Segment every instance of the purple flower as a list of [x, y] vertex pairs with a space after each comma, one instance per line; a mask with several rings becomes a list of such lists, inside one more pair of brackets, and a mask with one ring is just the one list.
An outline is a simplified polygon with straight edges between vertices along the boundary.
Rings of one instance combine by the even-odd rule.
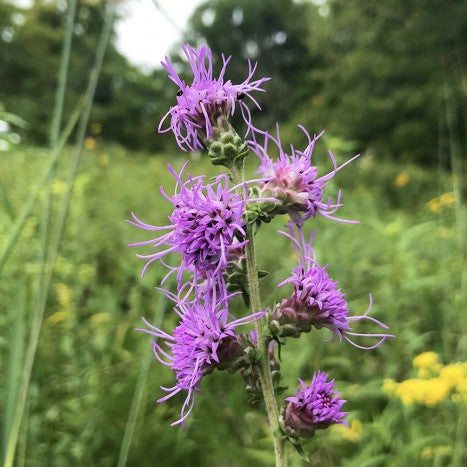
[[[308, 140], [308, 144], [304, 150], [300, 151], [291, 145], [290, 150], [290, 155], [284, 151], [281, 144], [279, 130], [277, 125], [277, 139], [267, 132], [255, 130], [264, 135], [264, 144], [260, 145], [256, 140], [250, 142], [250, 147], [257, 155], [261, 162], [258, 172], [263, 175], [262, 190], [265, 196], [272, 196], [280, 201], [282, 209], [277, 211], [278, 214], [289, 214], [293, 222], [299, 226], [303, 225], [304, 221], [319, 214], [327, 218], [347, 223], [358, 223], [358, 221], [343, 220], [332, 216], [342, 205], [341, 200], [341, 192], [340, 189], [335, 203], [329, 197], [327, 201], [323, 201], [323, 192], [329, 180], [341, 169], [359, 156], [355, 156], [338, 167], [332, 152], [328, 153], [334, 167], [332, 171], [318, 178], [318, 168], [312, 164], [312, 155], [315, 144], [322, 133], [312, 139], [304, 127], [299, 126], [305, 134]], [[269, 155], [271, 151], [268, 145], [271, 140], [279, 151], [279, 157], [274, 161]]]
[[[385, 329], [389, 329], [385, 324], [368, 315], [371, 308], [372, 298], [370, 293], [370, 305], [365, 314], [361, 316], [349, 317], [348, 305], [338, 283], [330, 278], [326, 270], [327, 266], [321, 267], [316, 261], [315, 254], [312, 247], [313, 231], [308, 242], [305, 241], [302, 230], [298, 227], [298, 241], [292, 224], [288, 223], [290, 233], [279, 232], [292, 240], [295, 248], [299, 264], [292, 272], [291, 276], [278, 285], [281, 286], [291, 282], [294, 289], [291, 297], [280, 302], [273, 311], [271, 318], [271, 325], [279, 328], [281, 335], [297, 336], [302, 332], [309, 332], [312, 326], [319, 328], [326, 327], [341, 340], [343, 338], [355, 346], [362, 349], [374, 349], [383, 343], [386, 339], [394, 336], [386, 333], [368, 334], [356, 333], [351, 330], [351, 322], [366, 319]], [[352, 337], [367, 337], [378, 338], [378, 342], [372, 346], [366, 347], [353, 342]]]
[[313, 377], [311, 384], [308, 387], [305, 382], [299, 379], [300, 385], [297, 389], [296, 396], [286, 398], [287, 403], [283, 412], [282, 419], [282, 425], [286, 434], [293, 437], [309, 437], [313, 435], [315, 430], [326, 428], [332, 424], [341, 424], [348, 425], [348, 422], [343, 419], [348, 413], [341, 410], [346, 401], [339, 398], [340, 393], [334, 389], [334, 380], [327, 382], [328, 376], [325, 372], [318, 371]]
[[[232, 84], [231, 80], [223, 81], [227, 65], [231, 57], [222, 56], [223, 65], [218, 78], [213, 77], [213, 64], [212, 51], [208, 48], [203, 46], [196, 50], [189, 45], [183, 45], [182, 49], [191, 67], [194, 78], [191, 85], [187, 85], [178, 75], [167, 56], [162, 63], [163, 67], [168, 71], [170, 79], [180, 88], [177, 94], [177, 105], [173, 106], [161, 120], [158, 130], [161, 134], [172, 130], [181, 149], [194, 151], [205, 146], [205, 141], [210, 139], [213, 133], [213, 126], [220, 117], [227, 118], [235, 113], [236, 105], [240, 108], [244, 119], [250, 130], [251, 124], [251, 118], [249, 109], [243, 99], [247, 97], [260, 109], [259, 103], [250, 95], [254, 91], [265, 92], [260, 86], [270, 78], [263, 78], [256, 80], [251, 80], [257, 67], [249, 62], [249, 74], [242, 84]], [[169, 128], [162, 129], [162, 125], [170, 114], [171, 120]]]
[[228, 368], [229, 361], [235, 365], [242, 353], [241, 336], [236, 334], [235, 327], [253, 322], [263, 316], [265, 312], [256, 313], [233, 321], [228, 322], [228, 300], [231, 296], [227, 295], [226, 289], [217, 290], [217, 284], [211, 282], [206, 292], [195, 300], [181, 302], [172, 294], [168, 293], [167, 297], [178, 302], [174, 309], [180, 318], [180, 322], [171, 335], [153, 326], [143, 318], [144, 322], [149, 329], [136, 329], [153, 336], [153, 351], [156, 358], [162, 364], [171, 368], [175, 372], [177, 383], [171, 388], [160, 387], [168, 394], [157, 401], [162, 402], [185, 390], [187, 395], [181, 410], [180, 419], [171, 425], [183, 423], [193, 408], [195, 393], [199, 392], [200, 381], [206, 375], [210, 374], [216, 367], [220, 369]]
[[175, 193], [171, 198], [166, 194], [161, 186], [161, 192], [165, 198], [173, 204], [174, 209], [169, 218], [171, 224], [161, 227], [153, 226], [143, 222], [132, 213], [133, 219], [127, 222], [143, 230], [168, 232], [154, 239], [131, 244], [128, 246], [139, 246], [153, 244], [155, 249], [162, 250], [149, 255], [136, 255], [148, 261], [141, 272], [143, 276], [150, 264], [162, 258], [171, 252], [178, 252], [182, 257], [181, 267], [172, 267], [163, 262], [170, 270], [169, 275], [174, 271], [178, 271], [178, 278], [180, 283], [183, 272], [190, 271], [194, 273], [195, 279], [204, 278], [210, 273], [217, 273], [228, 266], [230, 258], [230, 250], [237, 251], [244, 243], [243, 239], [245, 235], [243, 217], [245, 201], [240, 194], [229, 188], [229, 181], [226, 175], [219, 176], [213, 183], [205, 184], [204, 177], [193, 178], [189, 175], [186, 183], [180, 179], [187, 164], [186, 162], [180, 173], [176, 174], [170, 164], [168, 167], [177, 182]]

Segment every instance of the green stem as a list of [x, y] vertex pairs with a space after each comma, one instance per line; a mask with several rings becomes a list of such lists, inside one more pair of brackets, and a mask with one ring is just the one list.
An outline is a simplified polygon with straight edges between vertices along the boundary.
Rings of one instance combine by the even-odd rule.
[[57, 90], [55, 96], [55, 102], [51, 127], [50, 141], [50, 145], [53, 149], [57, 146], [58, 142], [63, 110], [65, 93], [67, 80], [73, 31], [74, 20], [77, 0], [69, 0], [66, 19], [65, 32], [62, 49], [59, 72], [58, 73], [58, 81]]
[[[274, 391], [269, 362], [268, 351], [269, 341], [264, 332], [266, 324], [266, 318], [262, 318], [255, 323], [255, 329], [257, 336], [259, 355], [259, 362], [258, 362], [261, 386], [266, 409], [273, 438], [276, 463], [276, 467], [287, 467], [287, 460], [284, 443], [280, 433], [279, 420], [279, 412]], [[261, 300], [254, 241], [254, 235], [252, 226], [248, 225], [246, 229], [247, 238], [248, 242], [245, 248], [247, 269], [247, 274], [249, 293], [252, 313], [257, 313], [261, 311]], [[231, 169], [233, 180], [236, 185], [241, 184], [245, 179], [243, 166], [239, 168], [234, 165]]]

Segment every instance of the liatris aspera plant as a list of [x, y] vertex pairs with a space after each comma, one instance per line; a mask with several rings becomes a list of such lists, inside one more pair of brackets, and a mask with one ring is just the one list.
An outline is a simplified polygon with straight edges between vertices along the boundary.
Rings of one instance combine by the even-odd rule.
[[[319, 215], [341, 223], [357, 223], [335, 217], [334, 213], [342, 206], [340, 190], [336, 200], [326, 199], [324, 193], [328, 181], [357, 156], [338, 166], [331, 151], [332, 172], [322, 175], [312, 161], [313, 149], [319, 136], [312, 136], [301, 126], [309, 142], [302, 151], [291, 146], [289, 155], [282, 148], [278, 126], [274, 136], [255, 127], [247, 103], [248, 98], [259, 109], [259, 105], [253, 96], [269, 78], [251, 79], [257, 67], [249, 62], [245, 80], [240, 84], [234, 84], [226, 78], [228, 58], [222, 56], [222, 68], [218, 78], [213, 78], [213, 59], [211, 50], [205, 46], [195, 49], [186, 44], [183, 49], [194, 76], [191, 85], [182, 81], [167, 57], [162, 64], [177, 87], [175, 104], [163, 118], [159, 126], [159, 132], [172, 131], [181, 150], [204, 150], [213, 164], [225, 166], [227, 172], [208, 182], [205, 176], [193, 177], [187, 173], [187, 162], [178, 174], [168, 166], [176, 181], [175, 193], [170, 197], [161, 187], [162, 196], [174, 207], [166, 226], [153, 226], [142, 221], [133, 213], [129, 223], [143, 230], [157, 232], [157, 237], [129, 245], [135, 247], [152, 245], [156, 252], [137, 256], [146, 260], [142, 275], [156, 260], [168, 270], [161, 285], [174, 273], [178, 290], [174, 292], [157, 287], [173, 304], [179, 323], [171, 333], [156, 328], [143, 318], [145, 327], [137, 330], [152, 336], [156, 360], [174, 371], [176, 382], [172, 388], [161, 388], [166, 394], [157, 400], [162, 402], [183, 392], [185, 396], [179, 419], [172, 423], [183, 425], [193, 409], [196, 395], [200, 392], [200, 380], [217, 369], [240, 373], [251, 401], [264, 402], [272, 434], [277, 467], [288, 464], [285, 449], [287, 440], [301, 453], [300, 440], [334, 424], [346, 424], [343, 400], [326, 373], [316, 370], [309, 385], [301, 379], [296, 395], [285, 398], [281, 410], [276, 399], [285, 389], [281, 384], [281, 369], [275, 353], [291, 337], [297, 337], [313, 328], [328, 328], [340, 341], [345, 340], [362, 349], [374, 349], [393, 336], [385, 332], [366, 334], [353, 330], [353, 324], [360, 320], [367, 320], [382, 328], [388, 327], [369, 315], [370, 307], [362, 316], [350, 316], [348, 305], [338, 284], [317, 261], [312, 245], [314, 233], [306, 241], [302, 225]], [[297, 256], [298, 266], [278, 285], [292, 284], [292, 295], [266, 308], [261, 303], [259, 281], [267, 272], [257, 269], [254, 239], [255, 232], [278, 215], [288, 215], [287, 231], [278, 232], [291, 240]], [[251, 153], [259, 158], [258, 178], [249, 180], [245, 178], [244, 160]], [[228, 303], [239, 294], [250, 311], [237, 319], [233, 315]], [[230, 118], [239, 108], [247, 128], [241, 137], [231, 124]], [[377, 339], [371, 346], [365, 346], [357, 340], [366, 337]], [[238, 331], [239, 327], [253, 323], [255, 330]], [[276, 159], [271, 156], [270, 143], [280, 152]], [[165, 120], [170, 117], [170, 128], [162, 129]], [[174, 255], [181, 258], [173, 264]]]

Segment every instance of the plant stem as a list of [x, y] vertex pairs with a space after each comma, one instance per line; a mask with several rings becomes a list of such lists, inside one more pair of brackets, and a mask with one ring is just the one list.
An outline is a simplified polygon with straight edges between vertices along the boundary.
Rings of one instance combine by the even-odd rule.
[[59, 135], [61, 125], [64, 102], [65, 93], [68, 74], [68, 70], [73, 32], [74, 20], [77, 0], [69, 0], [66, 19], [65, 31], [60, 62], [60, 66], [58, 74], [58, 79], [57, 90], [55, 94], [55, 102], [51, 127], [50, 140], [50, 145], [53, 149], [58, 145]]
[[[279, 412], [275, 396], [269, 363], [268, 350], [269, 342], [265, 335], [264, 330], [266, 323], [265, 317], [255, 322], [255, 329], [257, 336], [259, 355], [259, 362], [258, 362], [261, 386], [266, 409], [273, 438], [276, 463], [276, 467], [287, 467], [287, 460], [284, 443], [280, 433], [279, 420]], [[256, 313], [261, 311], [261, 302], [259, 282], [257, 270], [253, 228], [249, 224], [246, 229], [246, 237], [248, 242], [245, 248], [247, 269], [247, 275], [250, 300], [252, 313]], [[231, 168], [232, 175], [235, 185], [240, 184], [245, 181], [244, 168], [235, 166]]]

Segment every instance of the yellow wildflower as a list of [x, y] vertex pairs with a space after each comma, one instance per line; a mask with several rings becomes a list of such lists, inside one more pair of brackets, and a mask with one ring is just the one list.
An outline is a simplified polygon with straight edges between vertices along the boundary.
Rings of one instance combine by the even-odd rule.
[[440, 445], [436, 446], [427, 446], [421, 451], [420, 456], [423, 460], [430, 460], [436, 457], [446, 457], [452, 455], [453, 450], [452, 446], [448, 445]]
[[434, 373], [438, 373], [440, 371], [441, 367], [438, 360], [438, 355], [432, 351], [428, 351], [420, 354], [413, 359], [413, 365], [418, 368], [418, 376], [422, 378], [427, 378]]
[[72, 292], [71, 290], [66, 284], [62, 283], [58, 283], [55, 288], [56, 288], [57, 300], [60, 306], [65, 309], [69, 309], [71, 307], [72, 301]]
[[91, 316], [90, 320], [92, 325], [100, 325], [98, 324], [109, 322], [111, 317], [110, 313], [106, 312], [100, 312], [102, 313], [97, 313]]
[[84, 142], [84, 145], [85, 149], [90, 150], [94, 150], [96, 146], [96, 142], [95, 138], [91, 137], [87, 137]]
[[398, 386], [398, 383], [392, 379], [388, 378], [385, 378], [383, 384], [383, 390], [385, 393], [390, 395], [395, 393], [396, 390]]
[[394, 180], [393, 184], [399, 188], [401, 188], [407, 185], [410, 179], [406, 172], [400, 172]]
[[105, 154], [100, 154], [97, 159], [98, 166], [103, 168], [107, 166], [109, 162], [109, 157]]
[[446, 398], [451, 388], [451, 386], [448, 381], [442, 380], [439, 378], [432, 378], [430, 379], [410, 379], [400, 382], [395, 391], [395, 395], [406, 405], [411, 405], [416, 403], [423, 404], [430, 407], [437, 405]]
[[456, 195], [453, 193], [455, 192], [448, 192], [443, 194], [438, 198], [443, 206], [446, 205], [451, 205], [455, 203], [456, 201]]
[[440, 376], [441, 379], [449, 383], [459, 394], [463, 394], [467, 393], [467, 362], [460, 362], [445, 366], [441, 369]]
[[95, 135], [99, 135], [102, 131], [102, 126], [99, 122], [95, 122], [91, 124], [91, 132]]
[[346, 426], [341, 424], [337, 424], [331, 425], [330, 430], [334, 433], [349, 441], [353, 442], [357, 442], [360, 438], [362, 429], [362, 423], [359, 419], [354, 419], [350, 424], [350, 426]]
[[441, 211], [442, 207], [442, 205], [439, 198], [437, 197], [438, 198], [434, 198], [427, 202], [427, 206], [430, 211], [434, 213], [437, 213]]
[[438, 235], [443, 238], [448, 238], [452, 236], [452, 229], [451, 229], [447, 227], [440, 227], [438, 230]]
[[51, 325], [54, 325], [66, 320], [70, 318], [72, 313], [68, 310], [63, 310], [54, 313], [49, 317], [47, 318], [46, 322]]
[[52, 184], [51, 189], [52, 194], [58, 196], [63, 194], [67, 191], [68, 187], [68, 185], [65, 181], [56, 179]]

